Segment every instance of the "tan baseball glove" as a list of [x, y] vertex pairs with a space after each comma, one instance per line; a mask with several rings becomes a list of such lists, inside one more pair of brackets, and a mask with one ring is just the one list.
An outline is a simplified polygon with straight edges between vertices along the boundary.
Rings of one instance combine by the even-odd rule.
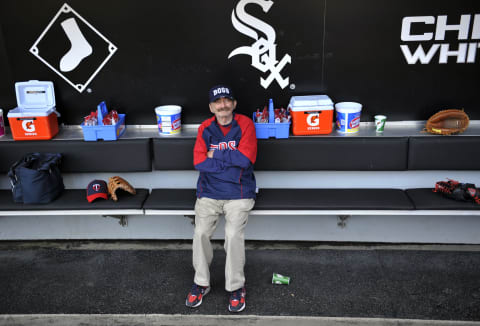
[[464, 132], [467, 128], [469, 124], [469, 118], [467, 114], [462, 110], [452, 109], [444, 110], [438, 112], [429, 118], [426, 123], [424, 131], [434, 134], [447, 135], [455, 134]]
[[136, 193], [135, 189], [124, 179], [118, 176], [114, 176], [109, 178], [108, 185], [108, 190], [110, 195], [114, 201], [118, 201], [117, 195], [116, 194], [117, 189], [121, 189], [132, 194], [133, 195], [137, 194]]

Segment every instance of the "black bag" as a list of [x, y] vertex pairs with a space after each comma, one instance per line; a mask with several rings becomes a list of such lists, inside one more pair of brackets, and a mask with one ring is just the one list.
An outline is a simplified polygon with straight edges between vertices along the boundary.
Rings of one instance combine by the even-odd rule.
[[61, 175], [59, 167], [62, 156], [60, 153], [31, 153], [26, 155], [20, 160], [14, 163], [11, 167], [8, 173], [11, 183], [14, 202], [28, 204], [46, 204], [52, 201], [59, 196], [64, 189], [63, 179]]

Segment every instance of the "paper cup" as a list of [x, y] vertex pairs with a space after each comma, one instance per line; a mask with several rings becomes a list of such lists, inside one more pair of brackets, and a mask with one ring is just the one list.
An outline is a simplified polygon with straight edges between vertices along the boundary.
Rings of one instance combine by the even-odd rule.
[[290, 282], [290, 277], [275, 273], [273, 273], [272, 280], [272, 284], [283, 284], [288, 285]]
[[382, 133], [384, 130], [385, 123], [387, 118], [385, 115], [377, 115], [373, 118], [375, 118], [375, 122], [376, 130], [377, 133]]

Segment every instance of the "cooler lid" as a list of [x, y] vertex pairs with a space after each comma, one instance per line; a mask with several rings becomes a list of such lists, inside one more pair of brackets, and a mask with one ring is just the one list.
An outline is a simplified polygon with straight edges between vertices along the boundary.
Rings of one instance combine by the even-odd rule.
[[61, 116], [60, 115], [55, 109], [55, 107], [41, 108], [36, 108], [32, 109], [28, 108], [23, 108], [17, 107], [17, 108], [10, 110], [9, 111], [7, 115], [8, 118], [14, 118], [35, 117], [41, 117], [48, 116], [53, 113], [57, 114], [57, 116]]
[[16, 82], [15, 85], [16, 95], [18, 107], [23, 108], [39, 108], [52, 107], [56, 105], [53, 83], [54, 82], [48, 81], [31, 80], [26, 82]]
[[328, 106], [333, 105], [333, 103], [331, 99], [326, 95], [308, 95], [304, 96], [295, 96], [291, 97], [289, 105], [291, 107], [302, 107], [323, 106]]

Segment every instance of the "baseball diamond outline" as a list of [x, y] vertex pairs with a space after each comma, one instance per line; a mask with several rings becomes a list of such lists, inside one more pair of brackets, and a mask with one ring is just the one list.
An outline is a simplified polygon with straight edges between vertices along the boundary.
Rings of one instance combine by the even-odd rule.
[[[93, 79], [109, 60], [118, 49], [115, 45], [111, 42], [102, 34], [82, 17], [72, 8], [65, 2], [41, 34], [32, 46], [29, 51], [36, 57], [61, 77], [69, 84], [74, 88], [81, 93], [86, 89], [89, 84]], [[92, 75], [88, 78], [86, 82], [82, 84], [75, 84], [48, 62], [40, 56], [39, 51], [37, 46], [58, 18], [62, 13], [72, 13], [79, 19], [84, 23], [107, 43], [109, 54], [97, 68]]]

